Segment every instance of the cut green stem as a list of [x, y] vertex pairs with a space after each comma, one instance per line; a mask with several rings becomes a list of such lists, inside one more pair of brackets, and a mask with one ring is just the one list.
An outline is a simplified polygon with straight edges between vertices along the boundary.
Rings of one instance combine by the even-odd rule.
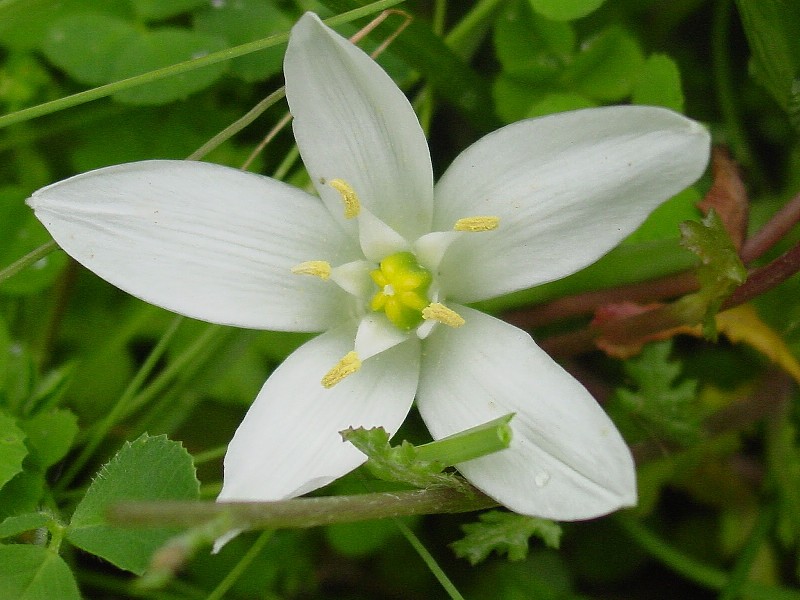
[[511, 413], [497, 419], [433, 442], [416, 447], [418, 460], [429, 462], [438, 462], [446, 466], [451, 466], [505, 449], [510, 445], [513, 434], [509, 423], [515, 414]]

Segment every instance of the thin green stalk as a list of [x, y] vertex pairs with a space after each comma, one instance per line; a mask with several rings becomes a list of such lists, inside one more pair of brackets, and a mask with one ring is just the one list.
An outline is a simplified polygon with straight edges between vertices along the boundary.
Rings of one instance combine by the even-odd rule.
[[[631, 538], [643, 549], [670, 569], [692, 581], [710, 589], [723, 590], [731, 578], [727, 573], [704, 564], [678, 551], [650, 531], [633, 517], [620, 512], [617, 516], [617, 521]], [[777, 586], [772, 586], [750, 581], [745, 581], [739, 590], [753, 600], [800, 600], [800, 592]]]
[[187, 157], [187, 160], [199, 160], [208, 154], [229, 139], [241, 131], [253, 122], [269, 108], [285, 96], [285, 85], [278, 89], [259, 102], [244, 115], [210, 139], [197, 150]]
[[125, 413], [125, 417], [149, 402], [169, 385], [171, 381], [183, 372], [191, 362], [195, 361], [196, 357], [203, 352], [208, 344], [212, 344], [217, 336], [222, 336], [226, 331], [224, 327], [216, 325], [209, 325], [203, 333], [187, 348], [179, 355], [147, 386], [134, 397]]
[[173, 320], [156, 345], [150, 353], [115, 404], [108, 413], [93, 429], [90, 437], [80, 453], [60, 480], [58, 486], [60, 490], [68, 486], [82, 469], [111, 429], [119, 422], [133, 399], [145, 381], [151, 374], [157, 363], [162, 357], [178, 328], [185, 318], [177, 315]]
[[10, 265], [0, 271], [0, 285], [1, 283], [42, 259], [58, 247], [54, 239], [40, 246], [22, 257]]
[[445, 38], [445, 42], [461, 59], [468, 59], [475, 51], [481, 42], [484, 34], [491, 26], [493, 22], [492, 15], [506, 0], [481, 0], [452, 28]]
[[464, 600], [464, 598], [447, 576], [427, 549], [406, 524], [396, 518], [392, 520], [397, 527], [409, 543], [423, 560], [428, 568], [440, 584], [448, 594], [452, 600]]
[[193, 461], [195, 465], [201, 464], [215, 460], [224, 456], [227, 450], [227, 444], [225, 444], [193, 455]]
[[[203, 56], [94, 88], [65, 97], [14, 112], [0, 117], [0, 128], [39, 117], [95, 100], [138, 86], [228, 60], [284, 43], [288, 40], [289, 32], [285, 32]], [[345, 12], [324, 21], [331, 26], [340, 25], [386, 9], [398, 4], [404, 0], [380, 0], [363, 7]]]
[[299, 157], [299, 149], [295, 143], [287, 153], [285, 157], [273, 174], [273, 178], [279, 180], [283, 180]]
[[730, 62], [729, 35], [733, 0], [717, 0], [714, 6], [711, 37], [712, 69], [719, 107], [725, 124], [725, 130], [734, 154], [739, 163], [752, 169], [758, 169], [745, 132], [741, 122], [736, 99], [738, 95], [731, 79], [731, 66]]
[[745, 545], [738, 558], [727, 583], [719, 595], [718, 600], [735, 600], [746, 595], [744, 588], [754, 562], [757, 556], [758, 551], [764, 543], [773, 523], [776, 511], [773, 504], [762, 509]]
[[208, 596], [206, 600], [222, 600], [228, 591], [251, 564], [259, 554], [273, 534], [273, 530], [264, 530], [245, 554], [234, 567], [219, 584]]

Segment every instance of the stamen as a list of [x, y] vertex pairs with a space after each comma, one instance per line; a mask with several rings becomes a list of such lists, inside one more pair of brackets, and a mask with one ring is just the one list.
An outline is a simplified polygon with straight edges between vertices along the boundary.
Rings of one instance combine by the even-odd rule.
[[360, 212], [360, 202], [358, 196], [352, 187], [342, 179], [334, 179], [326, 182], [332, 187], [341, 195], [345, 208], [345, 219], [351, 219], [357, 217]]
[[456, 328], [463, 326], [466, 322], [460, 315], [451, 309], [440, 303], [436, 302], [430, 304], [422, 310], [422, 315], [425, 320], [433, 320], [451, 327]]
[[454, 231], [477, 232], [490, 231], [498, 228], [500, 219], [496, 216], [474, 216], [463, 218], [458, 220], [453, 227]]
[[329, 389], [341, 381], [346, 377], [358, 371], [361, 367], [362, 362], [355, 351], [350, 351], [322, 378], [321, 382], [324, 387]]
[[318, 277], [323, 280], [329, 279], [331, 272], [331, 266], [329, 262], [316, 260], [314, 261], [307, 261], [299, 264], [291, 268], [291, 272], [295, 274], [310, 275]]

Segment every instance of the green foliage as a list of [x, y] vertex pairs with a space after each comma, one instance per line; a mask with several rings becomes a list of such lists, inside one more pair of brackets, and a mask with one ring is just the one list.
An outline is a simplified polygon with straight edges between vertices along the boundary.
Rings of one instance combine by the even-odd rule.
[[562, 21], [568, 21], [583, 17], [594, 11], [603, 4], [604, 0], [529, 0], [533, 9], [542, 15], [550, 19]]
[[44, 528], [50, 525], [53, 519], [50, 515], [40, 512], [32, 512], [5, 518], [0, 524], [0, 539], [13, 537], [32, 530]]
[[390, 445], [388, 433], [381, 427], [368, 429], [360, 428], [351, 428], [341, 432], [343, 439], [351, 443], [369, 457], [366, 466], [371, 474], [381, 480], [406, 483], [418, 487], [427, 487], [433, 485], [442, 485], [463, 488], [463, 481], [451, 473], [442, 473], [446, 465], [438, 461], [419, 460], [417, 447], [405, 440], [395, 447]]
[[0, 412], [0, 488], [5, 485], [18, 473], [22, 471], [22, 463], [28, 452], [25, 442], [25, 433], [18, 427], [15, 419], [8, 415]]
[[631, 442], [642, 436], [668, 440], [685, 446], [697, 441], [700, 436], [700, 412], [697, 397], [697, 382], [692, 380], [681, 380], [681, 362], [671, 360], [672, 343], [667, 341], [647, 344], [639, 355], [625, 362], [623, 366], [625, 373], [631, 384], [629, 388], [619, 388], [615, 391], [609, 411], [616, 417], [616, 421]]
[[663, 106], [678, 112], [683, 112], [684, 106], [684, 99], [679, 68], [676, 62], [668, 56], [663, 54], [652, 54], [645, 62], [639, 77], [634, 86], [632, 96], [633, 102], [637, 104]]
[[4, 565], [0, 572], [0, 587], [7, 598], [17, 600], [80, 600], [80, 595], [74, 578], [68, 566], [59, 555], [43, 547], [27, 545], [11, 545], [9, 546], [0, 546], [0, 564]]
[[781, 0], [737, 0], [736, 4], [748, 39], [752, 56], [749, 68], [754, 78], [769, 91], [772, 96], [789, 115], [795, 127], [800, 131], [800, 5], [796, 2]]
[[712, 208], [702, 222], [688, 221], [681, 225], [681, 245], [697, 255], [701, 261], [696, 272], [702, 288], [697, 294], [681, 299], [680, 311], [702, 312], [703, 334], [710, 339], [716, 339], [716, 326], [714, 318], [721, 305], [735, 289], [745, 281], [747, 272], [719, 216]]
[[465, 536], [451, 545], [457, 556], [467, 559], [473, 565], [480, 563], [493, 551], [500, 555], [505, 554], [509, 560], [516, 561], [523, 560], [528, 554], [530, 537], [535, 536], [541, 539], [548, 548], [559, 548], [562, 531], [559, 524], [549, 520], [502, 511], [493, 510], [481, 513], [478, 522], [462, 525]]
[[176, 531], [161, 529], [136, 530], [113, 526], [107, 523], [105, 517], [106, 509], [117, 502], [143, 500], [184, 500], [197, 498], [199, 487], [195, 474], [192, 458], [179, 443], [168, 440], [165, 436], [152, 437], [144, 435], [133, 442], [126, 443], [113, 459], [100, 470], [73, 514], [66, 536], [69, 541], [83, 550], [99, 556], [120, 568], [139, 574], [143, 574], [153, 552], [173, 535]]

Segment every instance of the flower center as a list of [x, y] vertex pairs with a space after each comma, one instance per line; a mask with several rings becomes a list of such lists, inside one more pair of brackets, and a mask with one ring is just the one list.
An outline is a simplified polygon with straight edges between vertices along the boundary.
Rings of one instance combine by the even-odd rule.
[[403, 331], [408, 331], [419, 325], [423, 320], [423, 312], [430, 303], [427, 295], [432, 279], [431, 273], [419, 264], [413, 253], [404, 251], [391, 254], [380, 261], [379, 268], [369, 274], [379, 289], [371, 299], [370, 308], [377, 312], [383, 311], [391, 323]]

